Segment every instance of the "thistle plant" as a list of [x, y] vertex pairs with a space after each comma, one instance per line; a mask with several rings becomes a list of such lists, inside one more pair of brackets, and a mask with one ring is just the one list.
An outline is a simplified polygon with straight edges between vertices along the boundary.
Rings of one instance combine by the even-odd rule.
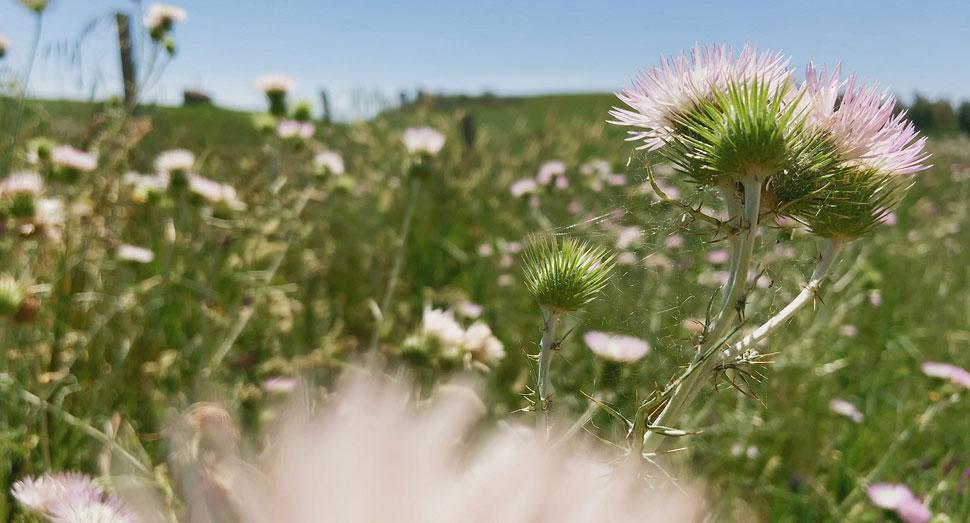
[[[870, 232], [898, 203], [912, 182], [912, 175], [926, 168], [924, 142], [902, 113], [894, 115], [895, 98], [873, 86], [839, 78], [840, 70], [818, 72], [810, 65], [800, 86], [793, 78], [790, 60], [779, 53], [763, 52], [749, 45], [736, 55], [727, 46], [695, 47], [691, 54], [664, 60], [662, 66], [638, 76], [632, 88], [617, 95], [629, 108], [615, 108], [611, 113], [615, 124], [633, 127], [630, 139], [642, 142], [641, 149], [656, 150], [674, 165], [676, 173], [697, 184], [718, 190], [729, 215], [725, 222], [677, 202], [679, 207], [728, 232], [727, 242], [730, 247], [730, 271], [719, 300], [714, 300], [694, 356], [686, 371], [658, 393], [654, 410], [660, 413], [647, 422], [642, 449], [646, 456], [659, 450], [664, 437], [678, 421], [715, 367], [767, 338], [816, 296], [845, 244]], [[801, 221], [823, 244], [818, 264], [802, 291], [773, 317], [738, 341], [732, 342], [745, 311], [749, 272], [752, 267], [759, 225], [768, 214]]]
[[523, 254], [524, 278], [527, 289], [539, 305], [543, 320], [543, 331], [538, 358], [539, 364], [536, 390], [540, 409], [545, 409], [552, 352], [561, 341], [557, 339], [557, 327], [562, 314], [579, 310], [594, 300], [608, 283], [615, 265], [615, 256], [603, 247], [572, 239], [548, 235], [530, 237]]

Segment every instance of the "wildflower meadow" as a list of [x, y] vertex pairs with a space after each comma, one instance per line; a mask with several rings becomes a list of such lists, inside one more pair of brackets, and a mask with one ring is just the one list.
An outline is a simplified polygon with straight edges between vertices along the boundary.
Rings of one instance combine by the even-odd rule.
[[33, 22], [31, 42], [0, 35], [0, 520], [22, 522], [539, 521], [843, 521], [970, 522], [970, 138], [918, 129], [890, 86], [841, 66], [752, 44], [700, 43], [644, 60], [615, 93], [508, 97], [423, 95], [386, 106], [370, 117], [336, 121], [296, 93], [301, 71], [282, 71], [270, 60], [246, 87], [261, 98], [261, 109], [245, 111], [186, 101], [181, 107], [153, 103], [147, 94], [186, 50], [179, 33], [194, 20], [190, 8], [137, 2], [117, 17], [135, 49], [118, 96], [88, 101], [47, 100], [31, 91], [32, 71], [51, 56], [38, 43], [58, 0], [9, 0]]

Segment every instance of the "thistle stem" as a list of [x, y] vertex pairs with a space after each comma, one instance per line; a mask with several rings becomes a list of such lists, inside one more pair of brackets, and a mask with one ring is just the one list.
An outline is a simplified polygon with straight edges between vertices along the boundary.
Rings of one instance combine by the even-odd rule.
[[[744, 294], [755, 241], [757, 237], [762, 181], [759, 175], [748, 175], [741, 180], [744, 191], [743, 212], [740, 216], [739, 236], [731, 241], [732, 255], [732, 266], [721, 302], [721, 307], [706, 331], [701, 346], [688, 370], [690, 372], [673, 391], [666, 405], [657, 417], [647, 424], [651, 426], [674, 427], [688, 405], [695, 399], [707, 377], [720, 359], [712, 354], [715, 345], [724, 338], [733, 324], [735, 308]], [[654, 454], [664, 442], [666, 436], [653, 431], [647, 431], [644, 435], [642, 451], [644, 455]], [[722, 189], [729, 211], [733, 209], [736, 202], [733, 192]]]
[[545, 406], [549, 376], [549, 372], [552, 356], [552, 351], [556, 343], [557, 329], [560, 314], [542, 307], [543, 323], [543, 333], [540, 344], [538, 377], [537, 384], [537, 392], [539, 400], [539, 406], [540, 410], [545, 410]]
[[405, 250], [411, 224], [417, 204], [421, 181], [419, 177], [412, 177], [408, 202], [398, 237], [399, 245], [395, 257], [379, 311], [380, 316], [369, 344], [369, 348], [371, 352], [377, 349], [383, 324], [388, 316], [387, 312], [390, 306], [400, 273], [403, 267]]
[[752, 347], [771, 335], [778, 330], [810, 301], [815, 297], [834, 264], [844, 245], [842, 240], [829, 240], [824, 249], [811, 277], [802, 290], [793, 300], [766, 322], [744, 337], [723, 354], [722, 361], [737, 356], [747, 349]]

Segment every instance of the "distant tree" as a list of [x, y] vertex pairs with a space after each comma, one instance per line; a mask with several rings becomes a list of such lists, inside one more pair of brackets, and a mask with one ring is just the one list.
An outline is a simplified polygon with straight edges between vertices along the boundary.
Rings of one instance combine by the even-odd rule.
[[911, 120], [918, 129], [924, 132], [930, 132], [933, 126], [932, 102], [920, 95], [916, 95], [915, 99], [909, 108], [908, 115]]
[[967, 134], [970, 134], [970, 101], [965, 101], [959, 105], [957, 112], [957, 118], [960, 131]]
[[959, 132], [960, 126], [956, 113], [948, 100], [943, 99], [932, 101], [918, 94], [909, 110], [908, 115], [918, 129], [927, 134], [953, 134]]

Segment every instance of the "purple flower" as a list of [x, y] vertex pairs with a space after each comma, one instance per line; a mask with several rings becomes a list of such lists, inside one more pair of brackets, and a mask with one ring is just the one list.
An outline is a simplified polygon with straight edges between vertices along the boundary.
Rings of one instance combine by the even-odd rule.
[[649, 344], [644, 340], [630, 336], [597, 331], [589, 331], [583, 337], [584, 341], [593, 353], [605, 359], [617, 362], [626, 363], [634, 362], [645, 356], [650, 350]]
[[960, 367], [946, 363], [932, 362], [926, 362], [922, 364], [921, 369], [925, 375], [936, 378], [946, 379], [959, 386], [970, 389], [970, 372]]

